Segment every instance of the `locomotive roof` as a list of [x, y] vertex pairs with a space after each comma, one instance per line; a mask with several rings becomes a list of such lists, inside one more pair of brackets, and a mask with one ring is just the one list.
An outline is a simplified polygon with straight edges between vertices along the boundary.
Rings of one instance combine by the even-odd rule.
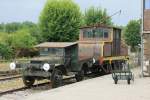
[[121, 31], [121, 28], [112, 26], [109, 26], [101, 24], [97, 24], [93, 25], [90, 25], [81, 27], [80, 29], [90, 28], [97, 27], [95, 28], [99, 27], [103, 28], [107, 28], [120, 29]]
[[78, 43], [76, 42], [46, 42], [39, 44], [34, 47], [39, 48], [61, 48], [70, 47], [68, 46], [76, 45]]

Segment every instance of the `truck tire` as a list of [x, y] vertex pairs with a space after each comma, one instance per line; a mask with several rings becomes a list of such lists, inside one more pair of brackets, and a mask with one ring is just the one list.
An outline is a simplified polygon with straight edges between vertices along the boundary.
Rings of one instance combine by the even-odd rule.
[[79, 82], [83, 80], [84, 78], [84, 71], [82, 70], [76, 74], [75, 75], [76, 81]]
[[62, 86], [63, 84], [63, 78], [62, 71], [58, 69], [54, 69], [52, 73], [51, 82], [52, 84], [52, 88], [56, 88]]
[[34, 84], [35, 80], [33, 77], [27, 76], [23, 76], [23, 79], [22, 77], [24, 85], [28, 87], [30, 87]]

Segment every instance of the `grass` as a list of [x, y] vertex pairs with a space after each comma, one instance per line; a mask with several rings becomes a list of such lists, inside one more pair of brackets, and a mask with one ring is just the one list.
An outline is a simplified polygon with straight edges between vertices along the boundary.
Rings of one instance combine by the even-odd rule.
[[7, 81], [1, 82], [0, 81], [1, 86], [0, 84], [0, 91], [6, 91], [7, 90], [19, 88], [24, 86], [21, 78], [19, 79], [12, 80], [5, 82]]
[[[18, 89], [16, 88], [24, 87], [24, 85], [22, 79], [23, 78], [19, 78], [19, 79], [10, 80], [8, 81], [0, 82], [0, 91], [5, 91], [13, 89]], [[40, 81], [35, 81], [35, 84], [46, 83], [44, 82], [49, 82], [49, 80], [42, 80]]]
[[9, 65], [11, 63], [7, 62], [2, 62], [4, 63], [0, 63], [0, 71], [9, 71], [10, 70]]

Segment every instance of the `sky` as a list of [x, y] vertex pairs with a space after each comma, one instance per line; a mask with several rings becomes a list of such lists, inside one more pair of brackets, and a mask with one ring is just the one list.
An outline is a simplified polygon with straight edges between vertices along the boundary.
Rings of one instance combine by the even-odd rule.
[[[38, 21], [39, 16], [46, 2], [46, 0], [0, 0], [0, 23], [16, 22], [31, 21], [37, 23]], [[109, 15], [111, 15], [120, 10], [123, 12], [120, 15], [118, 14], [112, 17], [113, 22], [117, 25], [126, 25], [130, 20], [135, 19], [139, 19], [141, 15], [141, 0], [74, 0], [80, 7], [82, 12], [86, 11], [84, 10], [92, 6], [104, 8], [106, 8]]]

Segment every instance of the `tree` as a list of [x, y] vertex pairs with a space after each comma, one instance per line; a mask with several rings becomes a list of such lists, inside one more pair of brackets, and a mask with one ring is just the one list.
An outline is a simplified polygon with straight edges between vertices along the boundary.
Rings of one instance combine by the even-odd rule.
[[83, 19], [84, 17], [84, 24], [87, 25], [99, 24], [97, 23], [107, 25], [112, 25], [113, 24], [111, 20], [111, 19], [107, 13], [107, 10], [105, 9], [91, 7], [90, 8], [86, 10]]
[[0, 55], [2, 58], [3, 59], [8, 59], [12, 58], [12, 49], [11, 49], [9, 45], [8, 47], [8, 45], [4, 43], [0, 43]]
[[4, 23], [1, 23], [0, 26], [0, 32], [4, 32], [4, 25], [5, 27]]
[[36, 43], [36, 38], [31, 36], [30, 32], [29, 34], [28, 31], [24, 30], [19, 30], [21, 31], [17, 31], [16, 33], [10, 35], [9, 40], [10, 42], [11, 40], [11, 46], [13, 49], [15, 53], [15, 57], [18, 57], [18, 55], [21, 51], [23, 49], [29, 49], [33, 47]]
[[0, 55], [2, 58], [3, 59], [10, 59], [12, 56], [12, 50], [10, 46], [9, 46], [7, 41], [8, 37], [8, 34], [4, 33], [1, 32], [0, 35]]
[[38, 43], [42, 42], [43, 40], [41, 35], [40, 30], [38, 25], [32, 22], [26, 21], [21, 24], [22, 29], [21, 27], [22, 30], [26, 30], [26, 32], [31, 34], [31, 36], [35, 37]]
[[39, 23], [42, 34], [46, 42], [47, 41], [73, 41], [77, 40], [79, 32], [81, 17], [80, 9], [79, 9], [78, 5], [73, 2], [72, 0], [47, 0], [47, 2], [43, 10], [39, 19]]
[[137, 45], [138, 47], [138, 43], [139, 45], [141, 40], [140, 35], [140, 29], [141, 25], [140, 20], [131, 20], [127, 25], [125, 28], [124, 33], [124, 37], [126, 42], [130, 47], [131, 45], [131, 51], [135, 51], [136, 47]]
[[17, 30], [21, 29], [21, 23], [15, 22], [11, 23], [9, 23], [5, 24], [5, 32], [8, 33], [12, 33], [17, 31]]

